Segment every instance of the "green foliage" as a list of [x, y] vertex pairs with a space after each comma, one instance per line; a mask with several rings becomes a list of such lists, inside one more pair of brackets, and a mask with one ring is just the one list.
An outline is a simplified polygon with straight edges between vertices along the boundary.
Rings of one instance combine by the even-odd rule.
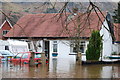
[[24, 10], [24, 12], [29, 12], [29, 10]]
[[18, 12], [13, 12], [13, 13], [17, 14], [21, 14]]
[[87, 46], [86, 55], [86, 59], [89, 60], [99, 60], [102, 48], [102, 35], [101, 37], [99, 31], [93, 31], [89, 40], [89, 44]]
[[23, 11], [28, 13], [31, 8], [27, 8], [29, 9], [26, 9]]

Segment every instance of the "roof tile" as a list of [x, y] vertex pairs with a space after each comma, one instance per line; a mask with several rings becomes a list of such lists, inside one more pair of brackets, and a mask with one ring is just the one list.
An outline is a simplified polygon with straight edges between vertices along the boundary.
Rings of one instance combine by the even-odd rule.
[[[93, 30], [100, 30], [100, 28], [102, 24], [97, 16], [98, 15], [94, 13], [96, 12], [92, 12], [89, 17], [90, 18], [86, 17], [89, 15], [85, 14], [84, 16], [80, 16], [84, 14], [80, 13], [79, 14], [75, 16], [71, 14], [69, 13], [60, 15], [62, 14], [58, 13], [54, 13], [44, 14], [45, 13], [37, 14], [29, 14], [24, 16], [18, 20], [17, 24], [15, 24], [13, 29], [11, 29], [9, 33], [5, 36], [8, 37], [22, 37], [20, 38], [25, 37], [76, 37], [76, 34], [80, 32], [80, 36], [83, 37], [90, 37], [92, 29]], [[101, 13], [98, 12], [99, 15], [102, 21], [104, 21], [104, 18]], [[74, 16], [73, 17], [71, 21], [69, 21], [68, 15], [70, 18], [70, 15]], [[103, 14], [106, 15], [106, 13]], [[80, 27], [77, 26], [80, 25]], [[66, 22], [67, 21], [69, 22]]]

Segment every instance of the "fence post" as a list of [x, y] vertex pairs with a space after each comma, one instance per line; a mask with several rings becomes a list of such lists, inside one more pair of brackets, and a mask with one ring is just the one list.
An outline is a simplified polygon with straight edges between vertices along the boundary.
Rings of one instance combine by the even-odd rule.
[[31, 52], [30, 63], [29, 65], [31, 66], [35, 66], [35, 60], [34, 62], [35, 53], [33, 52]]
[[78, 52], [77, 55], [77, 59], [78, 57], [77, 63], [81, 65], [82, 63], [82, 56], [81, 52]]
[[46, 57], [44, 51], [43, 53], [42, 51], [41, 56], [42, 65], [46, 65]]

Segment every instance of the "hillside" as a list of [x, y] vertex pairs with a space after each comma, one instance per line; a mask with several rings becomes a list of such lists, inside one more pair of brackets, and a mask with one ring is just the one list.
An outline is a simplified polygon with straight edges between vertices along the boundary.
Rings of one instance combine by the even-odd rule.
[[[16, 22], [20, 17], [26, 14], [30, 14], [28, 13], [33, 14], [46, 13], [50, 13], [59, 12], [63, 6], [65, 4], [62, 2], [57, 3], [53, 2], [55, 3], [45, 2], [3, 2], [2, 5], [2, 10], [10, 17], [12, 21]], [[112, 2], [98, 2], [100, 3], [95, 3], [102, 11], [106, 11], [113, 12], [115, 8], [116, 9], [117, 8], [117, 4]], [[73, 7], [77, 7], [79, 9], [79, 13], [80, 12], [86, 11], [86, 9], [89, 4], [89, 3], [86, 2], [82, 3], [78, 3], [70, 2], [67, 7], [66, 11], [68, 11], [68, 12], [72, 10]], [[3, 21], [5, 19], [4, 16], [2, 17]], [[12, 22], [13, 26], [15, 23]], [[54, 10], [53, 8], [54, 5]]]

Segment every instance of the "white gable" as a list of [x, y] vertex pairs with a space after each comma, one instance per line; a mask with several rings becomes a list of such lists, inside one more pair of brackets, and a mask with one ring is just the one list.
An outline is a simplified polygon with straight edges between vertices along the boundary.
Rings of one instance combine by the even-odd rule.
[[7, 18], [6, 19], [0, 27], [0, 29], [3, 27], [6, 22], [8, 22], [8, 24], [9, 24], [11, 28], [13, 28], [11, 24]]

